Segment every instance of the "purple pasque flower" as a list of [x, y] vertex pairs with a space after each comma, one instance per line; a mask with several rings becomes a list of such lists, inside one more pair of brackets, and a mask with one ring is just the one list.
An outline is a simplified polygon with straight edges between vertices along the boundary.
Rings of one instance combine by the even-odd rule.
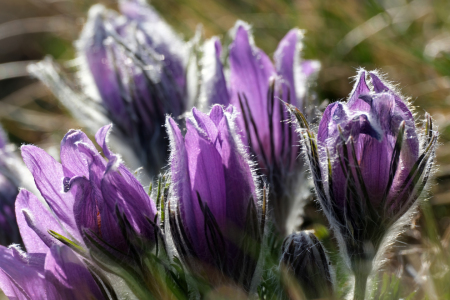
[[258, 161], [260, 172], [266, 175], [271, 186], [271, 193], [270, 198], [273, 205], [275, 222], [282, 234], [293, 229], [286, 221], [294, 210], [293, 206], [301, 199], [301, 193], [305, 186], [306, 179], [302, 174], [303, 161], [297, 159], [300, 152], [300, 144], [295, 129], [289, 123], [290, 117], [284, 106], [282, 101], [292, 104], [307, 113], [311, 110], [310, 103], [309, 85], [319, 70], [320, 64], [316, 61], [301, 61], [300, 56], [302, 45], [303, 32], [297, 29], [292, 29], [281, 41], [274, 55], [274, 65], [267, 55], [255, 45], [248, 25], [239, 21], [234, 27], [234, 39], [229, 49], [229, 91], [230, 103], [237, 107], [241, 114], [238, 118], [238, 124], [244, 131], [243, 137]]
[[124, 166], [119, 157], [110, 151], [107, 146], [106, 141], [111, 125], [100, 128], [96, 135], [96, 141], [100, 145], [107, 160], [100, 155], [93, 144], [85, 134], [78, 130], [70, 130], [61, 142], [61, 163], [56, 161], [42, 149], [31, 145], [22, 146], [22, 155], [25, 163], [33, 175], [37, 188], [45, 201], [39, 201], [37, 197], [25, 190], [20, 191], [16, 205], [16, 213], [23, 240], [28, 252], [41, 252], [55, 244], [60, 244], [49, 231], [62, 235], [82, 247], [92, 248], [92, 239], [101, 240], [108, 249], [113, 248], [127, 255], [131, 255], [131, 246], [120, 225], [120, 221], [126, 219], [130, 229], [134, 231], [142, 240], [147, 241], [149, 245], [153, 245], [155, 240], [155, 230], [149, 223], [147, 219], [154, 220], [156, 213], [155, 205], [133, 174]]
[[156, 175], [165, 164], [168, 150], [167, 137], [163, 127], [166, 113], [176, 117], [184, 113], [189, 104], [190, 98], [186, 73], [190, 54], [190, 46], [182, 40], [162, 19], [154, 9], [143, 1], [135, 0], [119, 1], [119, 14], [100, 5], [95, 5], [90, 9], [88, 19], [76, 44], [79, 56], [80, 68], [79, 77], [82, 90], [71, 89], [69, 80], [60, 77], [57, 68], [53, 62], [45, 61], [31, 67], [31, 71], [51, 88], [62, 102], [83, 124], [92, 125], [96, 130], [106, 122], [115, 124], [115, 134], [121, 141], [120, 145], [133, 153], [136, 166], [143, 166], [150, 176]]
[[97, 283], [85, 264], [69, 247], [54, 245], [43, 253], [25, 253], [14, 246], [7, 248], [0, 246], [0, 288], [9, 299], [28, 300], [28, 299], [45, 300], [70, 299], [76, 300], [89, 299], [110, 299], [101, 287]]
[[332, 297], [335, 285], [334, 274], [331, 264], [325, 249], [313, 232], [309, 231], [301, 231], [289, 235], [284, 241], [282, 247], [282, 254], [280, 260], [280, 268], [288, 277], [285, 287], [289, 293], [289, 289], [298, 286], [303, 293], [306, 299], [324, 299]]
[[347, 262], [356, 275], [355, 300], [364, 297], [365, 281], [372, 268], [372, 260], [378, 250], [388, 239], [397, 236], [389, 230], [399, 219], [407, 221], [425, 187], [431, 173], [438, 133], [433, 130], [431, 118], [427, 114], [423, 133], [417, 129], [413, 115], [407, 104], [391, 86], [379, 78], [376, 72], [369, 72], [373, 89], [366, 84], [366, 71], [360, 70], [353, 90], [347, 102], [336, 102], [329, 105], [323, 115], [318, 128], [317, 139], [300, 112], [291, 107], [302, 127], [301, 133], [310, 165], [319, 201], [338, 238]]
[[265, 199], [260, 200], [261, 192], [258, 188], [246, 150], [238, 136], [235, 120], [237, 113], [232, 105], [224, 111], [221, 106], [215, 104], [208, 115], [193, 108], [193, 116], [186, 121], [187, 132], [184, 138], [174, 120], [169, 117], [166, 124], [171, 144], [171, 188], [169, 200], [170, 230], [178, 255], [191, 271], [201, 276], [205, 275], [205, 270], [212, 269], [217, 271], [208, 272], [208, 282], [214, 285], [231, 279], [249, 292], [259, 257], [264, 230], [266, 206]]

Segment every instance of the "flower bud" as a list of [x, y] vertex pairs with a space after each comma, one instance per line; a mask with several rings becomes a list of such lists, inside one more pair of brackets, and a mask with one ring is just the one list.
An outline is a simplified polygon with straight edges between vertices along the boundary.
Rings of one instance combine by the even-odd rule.
[[319, 125], [317, 139], [300, 112], [291, 107], [299, 122], [303, 128], [301, 132], [320, 204], [336, 234], [347, 263], [356, 275], [355, 299], [364, 297], [365, 281], [372, 268], [372, 261], [384, 241], [387, 246], [389, 240], [397, 236], [400, 226], [393, 226], [397, 221], [406, 222], [413, 212], [433, 170], [432, 169], [438, 133], [433, 128], [432, 120], [427, 113], [423, 132], [417, 130], [413, 115], [407, 104], [397, 92], [373, 72], [369, 73], [373, 90], [366, 83], [366, 72], [362, 69], [358, 75], [356, 84], [347, 102], [334, 102], [326, 108]]
[[[299, 286], [307, 299], [327, 298], [333, 295], [334, 282], [332, 266], [322, 245], [315, 235], [311, 232], [305, 231], [292, 234], [285, 239], [282, 246], [282, 254], [280, 262], [280, 269], [287, 271], [287, 275], [292, 277]], [[289, 289], [289, 285], [285, 288]]]
[[280, 42], [274, 56], [275, 65], [263, 51], [255, 46], [248, 24], [239, 21], [234, 28], [234, 39], [229, 50], [230, 80], [230, 103], [237, 107], [241, 114], [238, 119], [238, 124], [244, 132], [244, 140], [250, 147], [251, 151], [256, 157], [261, 174], [266, 175], [271, 188], [270, 200], [273, 205], [275, 221], [279, 231], [283, 234], [292, 230], [292, 224], [287, 224], [286, 220], [298, 217], [291, 214], [301, 208], [302, 193], [308, 192], [307, 181], [302, 170], [304, 163], [301, 159], [297, 159], [300, 153], [300, 144], [294, 127], [289, 123], [290, 117], [282, 101], [295, 105], [306, 113], [306, 107], [310, 106], [309, 84], [318, 72], [320, 65], [317, 61], [301, 61], [300, 54], [302, 46], [303, 32], [297, 29], [292, 29]]
[[208, 273], [207, 281], [214, 285], [225, 283], [229, 280], [249, 291], [259, 257], [265, 222], [265, 202], [260, 202], [261, 192], [258, 188], [248, 156], [236, 132], [235, 118], [236, 113], [231, 105], [225, 112], [221, 106], [215, 105], [208, 116], [193, 108], [193, 117], [187, 120], [187, 132], [184, 139], [176, 123], [168, 117], [166, 125], [171, 141], [171, 190], [169, 199], [170, 203], [170, 229], [178, 254], [191, 271], [197, 274], [204, 275], [205, 270], [216, 270]]

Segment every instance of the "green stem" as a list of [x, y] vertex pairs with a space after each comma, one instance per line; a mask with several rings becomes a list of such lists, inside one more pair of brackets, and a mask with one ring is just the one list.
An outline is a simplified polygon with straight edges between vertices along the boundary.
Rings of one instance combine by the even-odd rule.
[[359, 272], [355, 274], [355, 287], [353, 300], [364, 300], [365, 298], [366, 288], [368, 276], [368, 273], [364, 272]]

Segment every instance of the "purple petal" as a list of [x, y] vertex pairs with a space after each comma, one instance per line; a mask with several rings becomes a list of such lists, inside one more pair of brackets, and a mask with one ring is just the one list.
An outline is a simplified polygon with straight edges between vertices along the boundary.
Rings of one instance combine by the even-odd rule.
[[304, 75], [308, 78], [317, 74], [320, 70], [320, 62], [315, 60], [305, 60], [301, 62], [301, 70]]
[[64, 246], [53, 246], [47, 254], [45, 260], [45, 279], [54, 285], [61, 299], [104, 299], [104, 298], [99, 288], [95, 282], [92, 276], [85, 266], [72, 250], [68, 247], [63, 245]]
[[[225, 228], [226, 220], [226, 197], [224, 171], [222, 163], [222, 159], [214, 144], [209, 141], [206, 137], [202, 135], [188, 119], [187, 124], [187, 133], [185, 138], [185, 142], [189, 168], [189, 174], [191, 181], [192, 199], [194, 207], [198, 207], [198, 198], [197, 193], [200, 195], [202, 202], [208, 205], [217, 221], [219, 228]], [[199, 208], [196, 211], [197, 228], [203, 232], [204, 230], [204, 219]]]
[[344, 108], [344, 104], [340, 102], [335, 102], [329, 105], [328, 105], [324, 113], [320, 122], [318, 131], [317, 138], [319, 145], [326, 145], [326, 140], [330, 137], [334, 137], [337, 130], [337, 125], [348, 120], [348, 118]]
[[386, 189], [387, 184], [389, 177], [390, 164], [392, 155], [393, 148], [389, 141], [386, 138], [381, 141], [367, 135], [361, 135], [355, 142], [355, 147], [358, 147], [357, 154], [362, 174], [367, 191], [372, 203], [376, 205], [380, 202]]
[[149, 224], [146, 217], [153, 221], [156, 214], [156, 206], [153, 200], [152, 201], [139, 182], [127, 168], [122, 165], [120, 165], [118, 169], [108, 168], [109, 171], [106, 172], [103, 178], [101, 187], [103, 198], [105, 203], [110, 209], [110, 213], [114, 214], [115, 205], [117, 204], [120, 211], [127, 217], [131, 224], [138, 233], [152, 241], [155, 241], [154, 230]]
[[224, 114], [223, 107], [219, 105], [214, 105], [211, 110], [209, 114], [209, 118], [211, 119], [216, 126], [218, 126], [220, 122], [224, 117]]
[[[283, 100], [290, 103], [303, 110], [303, 100], [304, 92], [301, 96], [299, 89], [306, 89], [303, 85], [307, 82], [302, 81], [301, 84], [296, 84], [294, 75], [307, 77], [298, 72], [301, 46], [303, 35], [301, 31], [297, 29], [291, 29], [280, 42], [274, 55], [274, 59], [277, 73], [282, 77], [286, 87], [283, 91]], [[298, 74], [294, 74], [296, 70]], [[290, 98], [288, 100], [288, 93]]]
[[353, 90], [350, 95], [347, 103], [347, 107], [351, 110], [356, 110], [367, 111], [371, 108], [365, 102], [360, 99], [359, 98], [360, 95], [370, 94], [370, 90], [366, 83], [365, 78], [366, 72], [363, 70], [361, 70], [358, 75], [357, 81], [354, 86]]
[[[62, 142], [61, 153], [65, 155], [63, 162], [65, 174], [76, 174], [65, 184], [65, 191], [73, 195], [75, 199], [73, 210], [77, 227], [80, 233], [84, 236], [84, 230], [89, 229], [95, 233], [100, 235], [100, 229], [99, 202], [103, 198], [100, 189], [101, 179], [105, 171], [106, 163], [87, 136], [80, 131], [70, 131]], [[65, 180], [70, 179], [67, 176]]]
[[61, 143], [61, 149], [60, 154], [61, 162], [64, 167], [64, 173], [65, 177], [72, 177], [78, 175], [89, 177], [89, 170], [88, 163], [86, 159], [85, 155], [78, 150], [78, 143], [84, 143], [90, 147], [90, 148], [95, 149], [95, 147], [90, 140], [82, 131], [78, 130], [70, 130], [64, 137]]
[[[254, 46], [247, 29], [241, 24], [237, 26], [235, 38], [230, 47], [229, 57], [230, 69], [230, 79], [231, 103], [240, 110], [239, 94], [245, 103], [244, 97], [248, 100], [249, 111], [245, 109], [247, 114], [252, 114], [255, 121], [258, 132], [262, 141], [263, 150], [259, 147], [255, 133], [252, 129], [251, 131], [251, 138], [254, 151], [260, 153], [265, 150], [267, 152], [271, 151], [270, 140], [273, 138], [269, 131], [269, 123], [267, 94], [269, 89], [269, 81], [270, 77], [275, 75], [275, 70], [270, 60], [264, 52]], [[245, 128], [244, 121], [240, 118], [239, 124], [241, 128]], [[273, 120], [274, 124], [278, 124], [279, 117], [274, 116]]]
[[102, 149], [105, 156], [106, 156], [109, 160], [112, 155], [112, 154], [109, 149], [106, 142], [107, 142], [107, 138], [110, 130], [111, 130], [113, 125], [111, 124], [104, 126], [98, 130], [95, 136], [95, 139], [97, 143]]
[[[161, 55], [161, 61], [164, 65], [166, 71], [170, 73], [170, 77], [163, 75], [163, 83], [167, 81], [168, 92], [173, 93], [172, 97], [167, 99], [172, 102], [171, 98], [178, 97], [185, 94], [186, 88], [185, 66], [187, 65], [188, 55], [186, 46], [182, 40], [159, 15], [154, 9], [143, 1], [121, 1], [119, 5], [122, 13], [132, 22], [137, 22], [137, 27], [142, 30], [145, 36], [144, 41], [140, 41], [147, 47]], [[180, 108], [171, 108], [175, 111], [182, 109]], [[180, 105], [180, 100], [173, 103]], [[182, 111], [177, 112], [182, 114]]]
[[122, 124], [128, 119], [127, 110], [124, 102], [122, 98], [123, 94], [118, 78], [114, 59], [111, 56], [111, 46], [105, 46], [108, 35], [104, 21], [107, 17], [108, 13], [103, 6], [97, 5], [91, 8], [89, 12], [88, 20], [77, 43], [77, 47], [80, 55], [86, 59], [87, 65], [101, 97], [108, 110], [115, 119], [120, 120]]
[[0, 246], [0, 288], [9, 299], [29, 300], [30, 299], [46, 299], [47, 290], [43, 272], [45, 254], [28, 254], [20, 253], [17, 249], [13, 248], [8, 249], [3, 246]]
[[240, 141], [233, 136], [229, 118], [223, 118], [219, 126], [219, 138], [221, 142], [221, 150], [222, 162], [224, 170], [225, 187], [226, 193], [226, 214], [228, 221], [232, 222], [231, 228], [244, 229], [246, 214], [249, 201], [254, 201], [256, 207], [257, 198], [255, 192], [255, 184], [253, 180], [252, 174], [247, 157], [248, 154], [244, 152], [244, 148]]
[[85, 237], [84, 230], [89, 229], [98, 235], [101, 235], [100, 225], [101, 223], [101, 219], [99, 216], [99, 202], [101, 202], [102, 196], [99, 186], [95, 186], [92, 182], [87, 179], [83, 177], [76, 177], [71, 180], [73, 182], [73, 186], [76, 187], [75, 198], [74, 213], [78, 228], [83, 237], [84, 235]]
[[[103, 221], [103, 213], [107, 219], [107, 223], [115, 213], [115, 207], [117, 203], [119, 209], [128, 219], [137, 231], [151, 240], [155, 240], [153, 228], [150, 228], [149, 224], [145, 217], [153, 220], [156, 213], [156, 206], [144, 190], [142, 186], [129, 170], [122, 164], [117, 156], [109, 150], [106, 141], [108, 133], [111, 128], [111, 124], [103, 127], [97, 132], [96, 137], [97, 142], [102, 148], [109, 161], [105, 172], [101, 181], [101, 189], [103, 200], [102, 214], [102, 226], [106, 231], [110, 230]], [[119, 234], [111, 234], [111, 236], [119, 236]]]
[[381, 80], [381, 79], [372, 72], [369, 72], [375, 92], [377, 93], [390, 92], [388, 91], [392, 92]]
[[402, 116], [406, 123], [407, 140], [410, 150], [413, 155], [418, 155], [419, 149], [419, 144], [418, 139], [415, 128], [415, 121], [411, 111], [408, 107], [406, 103], [395, 93], [382, 82], [380, 78], [376, 76], [373, 72], [369, 72], [374, 86], [374, 90], [378, 93], [386, 92], [390, 93], [394, 96], [395, 102], [395, 107], [403, 112]]
[[58, 242], [48, 234], [48, 230], [52, 230], [60, 234], [65, 235], [65, 232], [54, 216], [36, 196], [26, 190], [22, 189], [17, 197], [16, 204], [16, 216], [21, 236], [26, 248], [29, 253], [46, 253], [51, 246]]
[[179, 204], [182, 222], [188, 235], [191, 239], [193, 238], [202, 237], [197, 234], [196, 216], [201, 214], [200, 208], [198, 206], [191, 198], [191, 184], [189, 174], [188, 159], [184, 139], [178, 126], [172, 118], [167, 117], [166, 122], [166, 128], [170, 139], [171, 151], [170, 161], [171, 167], [172, 184], [171, 185], [173, 200]]
[[70, 193], [65, 193], [64, 190], [63, 179], [65, 178], [62, 166], [43, 150], [37, 147], [29, 145], [21, 146], [22, 156], [24, 161], [34, 178], [37, 187], [41, 194], [57, 217], [62, 223], [65, 229], [76, 239], [80, 239], [80, 237], [73, 214], [74, 196]]
[[[201, 112], [194, 107], [192, 110], [193, 116], [199, 128], [204, 131], [204, 133], [209, 139], [211, 143], [215, 144], [217, 137], [218, 131], [217, 126], [209, 116]], [[214, 113], [215, 114], [217, 114], [216, 109]], [[218, 105], [219, 109], [221, 109], [220, 105], [219, 107]]]
[[206, 104], [209, 106], [213, 104], [218, 104], [226, 106], [230, 103], [230, 100], [225, 78], [223, 71], [223, 66], [220, 60], [221, 45], [219, 38], [213, 37], [204, 44], [204, 54], [202, 68], [202, 84], [201, 88], [205, 98], [206, 98]]

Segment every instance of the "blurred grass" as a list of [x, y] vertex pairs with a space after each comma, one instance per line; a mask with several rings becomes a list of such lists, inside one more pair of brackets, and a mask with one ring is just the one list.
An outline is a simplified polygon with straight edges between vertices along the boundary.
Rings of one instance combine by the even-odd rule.
[[[433, 249], [434, 235], [450, 241], [450, 134], [450, 0], [427, 1], [423, 0], [371, 0], [367, 1], [353, 0], [281, 0], [277, 1], [261, 0], [153, 0], [152, 4], [171, 25], [187, 39], [193, 36], [199, 24], [203, 24], [203, 29], [206, 37], [217, 35], [229, 41], [227, 32], [239, 18], [252, 24], [256, 44], [270, 55], [274, 52], [280, 39], [294, 26], [306, 30], [304, 57], [321, 60], [322, 68], [316, 89], [321, 100], [335, 101], [347, 97], [353, 87], [349, 78], [355, 75], [356, 68], [378, 69], [387, 74], [388, 78], [398, 84], [404, 95], [409, 96], [416, 109], [418, 117], [422, 117], [425, 111], [430, 112], [439, 128], [441, 145], [438, 150], [437, 159], [440, 169], [437, 174], [437, 184], [433, 188], [435, 196], [431, 198], [432, 208], [426, 211], [426, 222], [422, 217], [405, 237], [405, 242], [414, 243], [421, 249]], [[87, 10], [94, 2], [90, 0], [2, 0], [0, 15], [0, 121], [9, 133], [11, 140], [17, 144], [32, 143], [57, 151], [60, 140], [68, 129], [81, 126], [71, 119], [50, 93], [39, 83], [25, 76], [24, 62], [42, 59], [46, 55], [51, 55], [62, 62], [72, 59], [75, 55], [72, 44], [81, 29]], [[433, 252], [424, 251], [419, 254], [395, 254], [411, 260], [419, 260]], [[316, 219], [324, 221], [313, 204], [309, 209], [313, 225]], [[440, 287], [448, 280], [448, 272], [435, 283]], [[115, 1], [100, 1], [111, 7], [115, 7]], [[436, 268], [441, 258], [431, 264], [430, 269]]]

